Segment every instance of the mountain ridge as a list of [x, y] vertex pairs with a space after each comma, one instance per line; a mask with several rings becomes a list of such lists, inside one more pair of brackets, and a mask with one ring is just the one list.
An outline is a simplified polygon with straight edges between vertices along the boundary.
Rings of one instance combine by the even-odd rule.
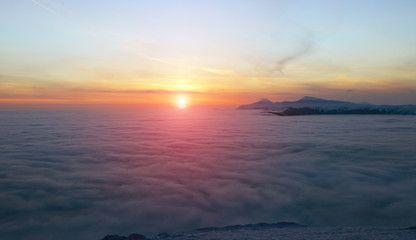
[[273, 102], [265, 98], [257, 102], [252, 103], [239, 106], [238, 109], [260, 109], [269, 111], [271, 113], [282, 116], [303, 115], [330, 114], [389, 114], [412, 115], [416, 115], [416, 105], [409, 104], [405, 105], [377, 105], [366, 103], [367, 102], [356, 103], [334, 100], [328, 100], [310, 96], [306, 96], [296, 101]]

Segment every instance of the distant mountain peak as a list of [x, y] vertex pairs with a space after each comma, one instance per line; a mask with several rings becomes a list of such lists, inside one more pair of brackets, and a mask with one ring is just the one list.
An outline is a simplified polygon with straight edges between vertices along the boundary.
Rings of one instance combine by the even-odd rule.
[[308, 96], [304, 96], [304, 97], [298, 100], [299, 101], [327, 101], [327, 100], [319, 98]]
[[259, 101], [257, 102], [262, 103], [272, 103], [272, 101], [268, 100], [270, 99], [264, 98]]

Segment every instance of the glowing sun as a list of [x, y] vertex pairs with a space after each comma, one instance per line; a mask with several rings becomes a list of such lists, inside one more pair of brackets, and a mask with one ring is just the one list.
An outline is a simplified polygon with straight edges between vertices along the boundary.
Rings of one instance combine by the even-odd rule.
[[186, 97], [184, 96], [177, 96], [176, 102], [176, 106], [181, 109], [186, 108], [188, 105], [188, 101]]

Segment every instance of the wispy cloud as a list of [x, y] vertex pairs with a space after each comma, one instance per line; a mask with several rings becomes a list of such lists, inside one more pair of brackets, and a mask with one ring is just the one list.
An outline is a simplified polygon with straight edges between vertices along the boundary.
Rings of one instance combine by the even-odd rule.
[[[138, 42], [136, 38], [126, 34], [111, 30], [107, 27], [101, 24], [94, 22], [86, 16], [77, 11], [68, 8], [54, 1], [50, 0], [50, 4], [54, 6], [55, 9], [59, 9], [65, 15], [59, 14], [58, 11], [54, 10], [50, 7], [43, 4], [38, 0], [30, 0], [34, 3], [45, 10], [54, 15], [68, 22], [72, 22], [75, 19], [82, 22], [84, 24], [91, 27], [101, 33], [107, 35], [114, 37], [123, 42], [126, 46], [133, 47], [136, 55], [140, 56], [150, 61], [166, 64], [172, 65], [172, 63], [167, 60], [160, 58], [154, 57], [144, 53], [137, 50], [137, 46]], [[64, 15], [70, 16], [69, 18], [65, 18]]]
[[303, 57], [307, 55], [311, 52], [314, 47], [314, 43], [312, 39], [313, 38], [309, 38], [304, 40], [301, 44], [298, 50], [292, 53], [277, 60], [275, 66], [270, 70], [274, 73], [278, 72], [282, 74], [284, 69], [287, 65], [288, 64], [297, 60], [298, 59]]
[[168, 95], [175, 94], [206, 94], [206, 93], [198, 91], [191, 91], [173, 90], [153, 89], [133, 90], [121, 90], [101, 89], [103, 90], [95, 89], [78, 89], [74, 88], [76, 89], [69, 89], [69, 91], [78, 92], [100, 93], [107, 93], [112, 94], [110, 93], [119, 94], [170, 94]]
[[56, 16], [61, 17], [61, 16], [50, 8], [39, 2], [35, 0], [30, 0], [34, 3], [45, 10], [52, 14]]

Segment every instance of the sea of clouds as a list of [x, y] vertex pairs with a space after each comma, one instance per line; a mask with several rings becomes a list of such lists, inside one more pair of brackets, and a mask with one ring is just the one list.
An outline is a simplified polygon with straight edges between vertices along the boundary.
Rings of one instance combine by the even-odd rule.
[[165, 232], [188, 230], [201, 227], [264, 222], [291, 221], [314, 226], [416, 225], [416, 116], [308, 116], [286, 117], [264, 115], [256, 111], [211, 109], [124, 110], [6, 111], [0, 112], [0, 239], [99, 239], [108, 234], [127, 235], [134, 232], [149, 235]]

